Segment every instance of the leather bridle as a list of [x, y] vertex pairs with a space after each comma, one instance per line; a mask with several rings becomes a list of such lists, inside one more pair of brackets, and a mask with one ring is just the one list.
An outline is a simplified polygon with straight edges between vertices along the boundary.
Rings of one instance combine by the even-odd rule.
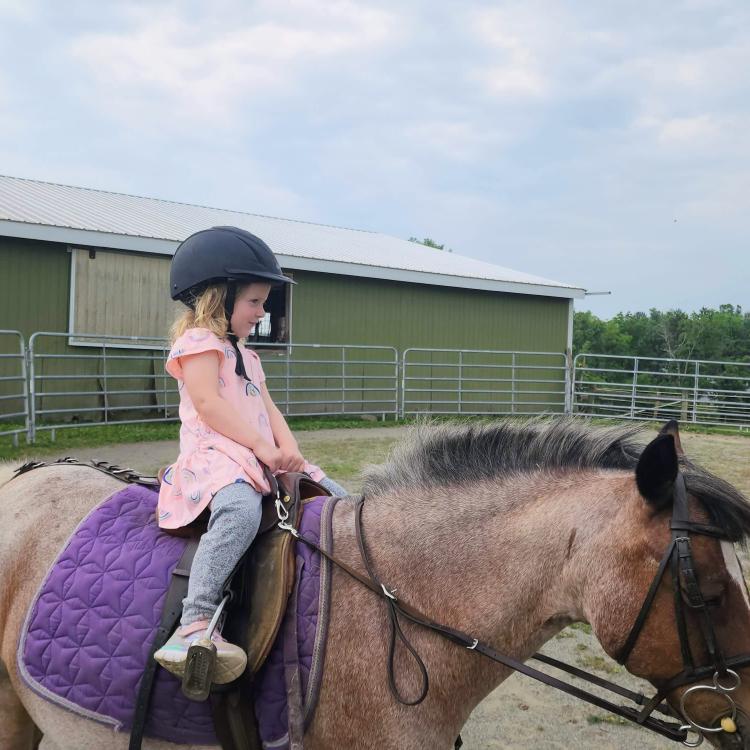
[[[727, 533], [717, 526], [695, 522], [689, 519], [687, 493], [682, 473], [678, 472], [674, 485], [672, 518], [670, 524], [672, 539], [662, 559], [636, 620], [616, 659], [622, 664], [626, 664], [644, 626], [663, 578], [669, 568], [674, 594], [674, 607], [683, 664], [681, 671], [658, 687], [658, 692], [651, 698], [627, 689], [573, 666], [539, 653], [531, 658], [585, 680], [633, 702], [636, 706], [622, 706], [544, 673], [512, 657], [500, 653], [471, 635], [436, 622], [415, 608], [397, 598], [394, 591], [378, 579], [367, 552], [362, 521], [365, 498], [361, 495], [355, 502], [355, 532], [360, 553], [367, 575], [362, 574], [303, 536], [286, 519], [282, 502], [277, 499], [279, 526], [321, 554], [383, 599], [388, 607], [390, 630], [388, 680], [390, 689], [397, 701], [405, 705], [417, 705], [426, 698], [429, 688], [429, 677], [423, 661], [403, 632], [401, 619], [423, 626], [457, 644], [479, 653], [507, 667], [692, 748], [702, 743], [705, 734], [726, 731], [732, 732], [737, 709], [731, 694], [740, 687], [740, 678], [736, 670], [750, 664], [750, 653], [725, 658], [716, 638], [711, 611], [714, 605], [703, 597], [694, 564], [690, 539], [691, 534], [727, 539]], [[686, 697], [698, 691], [708, 691], [726, 700], [728, 713], [719, 728], [703, 726], [689, 717], [685, 708]], [[421, 674], [422, 686], [417, 696], [407, 700], [400, 692], [395, 681], [395, 652], [397, 639], [401, 641], [416, 662]], [[696, 666], [688, 636], [688, 611], [695, 612], [711, 664]], [[682, 696], [680, 716], [663, 700], [674, 688], [711, 677], [714, 685], [699, 684], [688, 689]], [[688, 740], [689, 731], [698, 734], [697, 741]], [[672, 720], [666, 720], [652, 716], [656, 712]]]
[[[734, 722], [736, 715], [736, 705], [730, 695], [742, 684], [736, 669], [750, 665], [750, 653], [726, 658], [717, 640], [712, 617], [716, 604], [703, 598], [692, 553], [690, 534], [696, 534], [721, 539], [727, 539], [727, 532], [716, 526], [695, 522], [689, 519], [687, 491], [682, 473], [678, 472], [674, 487], [670, 545], [664, 554], [639, 613], [625, 643], [616, 656], [618, 662], [625, 665], [633, 650], [646, 621], [659, 587], [668, 568], [671, 574], [675, 617], [680, 646], [683, 669], [658, 687], [658, 692], [643, 708], [638, 717], [639, 723], [652, 712], [670, 692], [679, 687], [711, 677], [714, 685], [696, 685], [684, 693], [681, 700], [681, 712], [687, 723], [686, 727], [700, 734], [700, 740], [685, 744], [696, 746], [701, 742], [704, 734], [725, 731], [722, 727], [706, 727], [691, 719], [685, 708], [687, 696], [699, 692], [710, 692], [720, 696], [726, 701], [730, 719]], [[697, 620], [710, 664], [696, 666], [689, 639], [687, 626], [688, 612], [693, 612]]]

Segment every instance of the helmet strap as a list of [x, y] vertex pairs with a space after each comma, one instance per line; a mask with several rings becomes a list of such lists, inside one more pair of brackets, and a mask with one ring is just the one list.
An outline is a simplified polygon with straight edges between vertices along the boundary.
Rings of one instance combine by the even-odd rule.
[[228, 329], [231, 333], [231, 319], [233, 312], [236, 298], [237, 282], [232, 280], [228, 280], [226, 286], [225, 304], [224, 302], [225, 311], [229, 328]]
[[246, 372], [243, 358], [238, 345], [238, 337], [231, 331], [231, 319], [233, 312], [235, 303], [237, 287], [237, 282], [229, 280], [227, 286], [225, 300], [225, 309], [228, 325], [228, 332], [227, 337], [234, 349], [236, 357], [235, 362], [235, 373], [249, 382], [251, 381]]

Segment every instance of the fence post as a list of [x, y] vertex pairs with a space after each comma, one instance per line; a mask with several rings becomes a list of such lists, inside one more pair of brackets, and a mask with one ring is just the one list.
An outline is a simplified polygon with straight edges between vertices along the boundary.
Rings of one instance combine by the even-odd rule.
[[26, 344], [22, 337], [21, 346], [22, 360], [21, 358], [24, 398], [23, 401], [24, 402], [26, 437], [27, 444], [31, 444], [33, 440], [32, 424], [30, 414], [30, 400], [29, 393], [30, 389], [29, 374], [29, 349]]
[[105, 425], [108, 424], [108, 414], [109, 410], [108, 389], [107, 364], [107, 346], [106, 341], [102, 341], [102, 360], [103, 382], [104, 421]]
[[343, 345], [341, 348], [342, 365], [341, 386], [341, 414], [345, 413], [345, 400], [346, 368], [346, 353], [345, 348]]
[[514, 414], [516, 410], [516, 354], [514, 351], [511, 356], [511, 414]]
[[463, 360], [463, 351], [459, 351], [458, 381], [458, 413], [462, 415], [462, 390], [463, 380], [462, 376]]
[[36, 370], [34, 352], [34, 348], [36, 333], [31, 336], [28, 347], [29, 365], [29, 421], [28, 440], [31, 444], [35, 443], [36, 435], [36, 383], [35, 385]]
[[639, 363], [639, 358], [635, 356], [634, 360], [633, 371], [633, 378], [631, 392], [631, 396], [630, 417], [633, 418], [635, 417], [635, 406], [636, 400], [637, 386]]
[[567, 350], [565, 354], [565, 386], [564, 401], [564, 414], [571, 415], [573, 411], [573, 395], [575, 378], [574, 365], [574, 361], [571, 350]]
[[290, 344], [286, 349], [285, 385], [285, 412], [287, 416], [291, 416], [290, 403], [290, 366], [292, 354], [292, 345]]
[[407, 363], [406, 361], [409, 349], [406, 349], [402, 354], [400, 361], [400, 380], [401, 400], [399, 414], [401, 419], [405, 419], [406, 389], [406, 379]]
[[694, 385], [693, 394], [692, 422], [695, 423], [697, 420], [697, 408], [699, 385], [699, 362], [695, 361]]

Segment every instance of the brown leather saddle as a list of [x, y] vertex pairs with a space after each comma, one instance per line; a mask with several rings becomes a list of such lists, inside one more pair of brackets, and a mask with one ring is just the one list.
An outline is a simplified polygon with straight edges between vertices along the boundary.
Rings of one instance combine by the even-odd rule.
[[[288, 515], [288, 523], [298, 528], [306, 499], [331, 495], [324, 487], [303, 473], [285, 473], [273, 479], [272, 492], [263, 498], [261, 523], [256, 539], [229, 579], [228, 587], [231, 597], [223, 632], [227, 638], [243, 646], [248, 654], [248, 670], [256, 674], [267, 657], [283, 620], [288, 599], [295, 581], [294, 537], [278, 528], [279, 517], [276, 507], [277, 498]], [[198, 540], [205, 531], [210, 513], [207, 508], [193, 523], [179, 529], [164, 530], [171, 535]]]

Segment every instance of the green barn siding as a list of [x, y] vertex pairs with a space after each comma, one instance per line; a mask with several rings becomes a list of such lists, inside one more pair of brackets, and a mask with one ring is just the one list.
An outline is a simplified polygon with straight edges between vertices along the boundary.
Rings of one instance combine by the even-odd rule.
[[67, 329], [69, 307], [70, 255], [64, 245], [0, 237], [0, 276], [3, 292], [0, 296], [0, 328], [20, 330], [28, 340], [31, 334], [38, 331], [62, 331]]
[[[294, 342], [343, 343], [393, 346], [400, 352], [410, 348], [554, 352], [561, 353], [566, 349], [569, 304], [567, 299], [540, 297], [310, 273], [297, 272], [293, 296], [292, 330]], [[460, 372], [456, 354], [444, 352], [413, 352], [409, 361], [426, 363], [410, 369], [408, 375], [425, 379], [410, 382], [409, 398], [422, 403], [416, 408], [457, 413], [463, 408], [489, 412], [506, 411], [525, 413], [559, 409], [563, 401], [563, 370], [535, 369], [541, 366], [557, 368], [565, 363], [561, 356], [541, 358], [518, 358], [514, 372], [510, 356], [468, 355]], [[335, 388], [343, 382], [340, 377], [308, 381], [310, 388]], [[322, 357], [321, 352], [297, 350], [294, 357]], [[464, 390], [473, 392], [464, 395], [465, 408], [458, 403], [459, 376]], [[467, 365], [472, 362], [493, 364], [491, 371]], [[382, 353], [362, 353], [363, 358], [384, 357]], [[509, 394], [514, 376], [517, 381], [515, 397]], [[308, 369], [324, 374], [324, 365]], [[362, 410], [367, 410], [366, 394], [362, 394]], [[301, 398], [314, 398], [312, 392], [297, 395]], [[482, 383], [480, 377], [495, 379], [494, 383]], [[380, 398], [387, 398], [387, 391], [375, 394]], [[353, 381], [347, 378], [347, 387], [354, 388]], [[345, 397], [354, 398], [351, 389]]]
[[294, 342], [347, 343], [394, 346], [400, 350], [412, 347], [542, 351], [564, 352], [566, 346], [568, 318], [568, 300], [564, 299], [422, 285], [361, 278], [297, 272], [295, 276], [298, 283], [293, 292], [292, 332]]

